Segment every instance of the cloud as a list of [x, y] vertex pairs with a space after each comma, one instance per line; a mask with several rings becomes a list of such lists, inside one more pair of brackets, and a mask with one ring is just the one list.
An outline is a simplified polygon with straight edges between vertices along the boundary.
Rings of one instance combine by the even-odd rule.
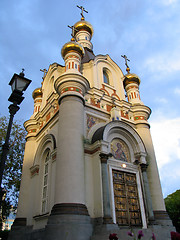
[[162, 0], [161, 3], [167, 6], [173, 5], [177, 3], [179, 1], [175, 0]]
[[167, 104], [168, 103], [168, 99], [161, 97], [163, 98], [158, 98], [160, 97], [156, 98], [155, 99], [156, 104], [158, 102], [163, 104]]
[[179, 189], [180, 175], [180, 117], [169, 119], [162, 113], [157, 111], [154, 115], [157, 117], [150, 122], [151, 126], [151, 133], [153, 141], [155, 152], [161, 180], [163, 193], [164, 197], [173, 192]]
[[175, 94], [180, 95], [180, 88], [175, 88], [174, 91]]
[[174, 55], [172, 51], [171, 53], [165, 52], [167, 53], [163, 52], [165, 53], [160, 53], [154, 56], [152, 56], [146, 59], [144, 63], [144, 68], [145, 68], [150, 72], [160, 72], [166, 74], [168, 73], [169, 74], [176, 71], [180, 71], [180, 58], [174, 52]]
[[156, 156], [159, 168], [161, 168], [168, 163], [175, 161], [176, 159], [180, 159], [180, 117], [172, 119], [167, 119], [166, 116], [159, 116], [158, 118], [151, 121], [151, 131], [154, 145], [156, 154]]

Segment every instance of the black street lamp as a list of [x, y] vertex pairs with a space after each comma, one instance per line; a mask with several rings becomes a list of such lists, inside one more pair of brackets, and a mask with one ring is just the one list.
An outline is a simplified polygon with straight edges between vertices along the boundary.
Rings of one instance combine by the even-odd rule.
[[10, 117], [6, 135], [5, 142], [2, 147], [2, 153], [0, 163], [0, 209], [1, 207], [3, 194], [3, 190], [1, 186], [2, 182], [2, 179], [5, 166], [6, 159], [9, 149], [9, 142], [10, 134], [12, 126], [14, 116], [16, 113], [20, 108], [18, 105], [20, 105], [24, 98], [23, 95], [23, 91], [25, 91], [31, 82], [32, 81], [26, 78], [25, 79], [24, 69], [22, 69], [22, 71], [19, 75], [15, 73], [9, 83], [12, 89], [12, 93], [9, 98], [8, 101], [12, 102], [8, 108], [9, 108]]

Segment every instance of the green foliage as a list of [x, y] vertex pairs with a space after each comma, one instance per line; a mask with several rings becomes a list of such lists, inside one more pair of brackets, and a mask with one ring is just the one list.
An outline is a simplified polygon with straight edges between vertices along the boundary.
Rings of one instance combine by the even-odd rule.
[[[2, 204], [2, 214], [3, 218], [6, 218], [9, 214], [12, 204], [16, 209], [18, 200], [19, 193], [20, 183], [22, 169], [24, 150], [25, 144], [25, 140], [26, 132], [24, 128], [20, 122], [14, 121], [11, 131], [9, 143], [9, 151], [5, 165], [2, 182], [4, 187], [6, 190], [6, 197]], [[0, 155], [2, 152], [2, 146], [4, 143], [6, 135], [9, 120], [8, 118], [4, 116], [5, 117], [0, 117]]]
[[170, 218], [171, 218], [172, 221], [174, 226], [176, 227], [176, 231], [180, 233], [180, 190], [177, 190], [177, 191], [169, 195], [165, 198], [165, 202], [166, 208]]

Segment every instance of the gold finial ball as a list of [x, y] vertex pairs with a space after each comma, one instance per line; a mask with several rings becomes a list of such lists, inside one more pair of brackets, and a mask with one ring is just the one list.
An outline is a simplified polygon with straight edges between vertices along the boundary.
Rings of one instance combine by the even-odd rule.
[[73, 39], [73, 41], [67, 43], [62, 47], [61, 54], [63, 58], [64, 58], [67, 53], [71, 52], [75, 52], [79, 53], [82, 58], [84, 54], [85, 54], [84, 49], [82, 45], [74, 41], [74, 39], [75, 38], [71, 39], [72, 41]]
[[[128, 84], [133, 83], [137, 83], [139, 86], [140, 82], [140, 78], [135, 74], [133, 73], [129, 73], [129, 71], [127, 75], [126, 73], [123, 83], [125, 88]], [[127, 68], [126, 70], [128, 71]]]
[[126, 69], [127, 73], [130, 73], [130, 68], [128, 66]]
[[42, 98], [42, 88], [37, 88], [33, 91], [32, 96], [34, 100], [39, 97], [40, 98]]
[[93, 32], [93, 27], [92, 26], [89, 22], [85, 21], [83, 17], [82, 16], [81, 21], [78, 21], [77, 24], [76, 22], [74, 26], [76, 30], [77, 28], [78, 31], [76, 33], [79, 31], [84, 31], [82, 30], [89, 32], [91, 36], [92, 37], [94, 30]]

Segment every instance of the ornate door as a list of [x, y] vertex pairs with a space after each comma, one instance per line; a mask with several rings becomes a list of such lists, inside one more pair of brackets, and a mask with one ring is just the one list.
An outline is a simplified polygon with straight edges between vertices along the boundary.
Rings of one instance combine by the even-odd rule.
[[116, 217], [116, 221], [118, 225], [139, 226], [142, 224], [141, 217], [139, 202], [137, 187], [136, 179], [136, 175], [132, 173], [128, 173], [121, 171], [113, 170], [113, 177], [114, 195], [115, 207]]

